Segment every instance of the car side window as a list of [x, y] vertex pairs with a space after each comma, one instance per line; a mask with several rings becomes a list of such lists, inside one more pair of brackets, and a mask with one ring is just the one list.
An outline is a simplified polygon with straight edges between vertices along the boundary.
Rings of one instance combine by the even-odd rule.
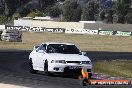
[[44, 44], [42, 48], [45, 52], [46, 50], [46, 44]]
[[45, 44], [43, 45], [42, 43], [42, 45], [38, 47], [37, 51], [41, 50], [45, 51], [46, 49], [46, 45]]
[[45, 52], [50, 53], [55, 53], [56, 51], [53, 47], [52, 45], [48, 45], [47, 47], [47, 51]]

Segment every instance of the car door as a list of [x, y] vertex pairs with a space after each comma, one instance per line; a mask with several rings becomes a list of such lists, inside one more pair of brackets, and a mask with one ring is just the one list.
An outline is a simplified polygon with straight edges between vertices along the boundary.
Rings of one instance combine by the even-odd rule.
[[37, 71], [38, 66], [37, 62], [38, 54], [38, 48], [42, 45], [36, 45], [38, 46], [34, 46], [34, 49], [32, 53], [32, 61], [34, 69], [36, 69]]
[[38, 48], [37, 56], [37, 60], [35, 61], [37, 61], [37, 65], [39, 69], [39, 70], [43, 71], [44, 69], [44, 64], [46, 51], [46, 45], [45, 44], [41, 46]]

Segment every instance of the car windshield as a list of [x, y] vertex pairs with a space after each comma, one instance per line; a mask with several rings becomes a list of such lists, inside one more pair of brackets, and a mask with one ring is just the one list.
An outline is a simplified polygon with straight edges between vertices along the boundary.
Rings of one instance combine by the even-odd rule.
[[57, 53], [70, 54], [79, 54], [80, 51], [79, 50], [75, 45], [71, 45], [59, 44], [51, 44], [47, 46], [47, 51], [45, 52], [50, 53]]

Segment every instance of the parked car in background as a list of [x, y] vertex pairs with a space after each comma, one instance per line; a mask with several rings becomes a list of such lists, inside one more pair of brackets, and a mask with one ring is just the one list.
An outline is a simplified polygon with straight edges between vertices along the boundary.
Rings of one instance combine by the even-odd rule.
[[[3, 31], [0, 30], [0, 36], [2, 36], [1, 35]], [[0, 41], [1, 41], [1, 37], [0, 37]]]
[[5, 41], [14, 42], [22, 42], [22, 32], [18, 31], [19, 30], [10, 29], [7, 29], [3, 30], [3, 31], [1, 35], [1, 40]]
[[37, 73], [39, 71], [43, 71], [46, 73], [44, 74], [53, 73], [62, 73], [66, 74], [71, 73], [75, 71], [80, 68], [84, 68], [89, 74], [89, 77], [93, 76], [92, 75], [92, 65], [91, 61], [85, 54], [85, 53], [80, 51], [74, 44], [68, 43], [49, 42], [45, 43], [43, 43], [36, 46], [34, 46], [34, 50], [30, 53], [29, 58], [29, 69], [31, 73]]

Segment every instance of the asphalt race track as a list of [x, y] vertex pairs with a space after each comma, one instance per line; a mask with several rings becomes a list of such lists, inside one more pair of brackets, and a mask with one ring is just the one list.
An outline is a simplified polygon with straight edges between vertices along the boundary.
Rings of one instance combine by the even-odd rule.
[[[81, 88], [80, 84], [79, 86], [79, 81], [78, 79], [70, 78], [64, 78], [60, 76], [45, 76], [44, 73], [40, 72], [37, 74], [33, 74], [29, 73], [28, 68], [28, 56], [30, 52], [31, 51], [21, 50], [0, 50], [0, 83], [9, 84], [18, 85], [33, 88]], [[87, 52], [87, 55], [94, 61], [101, 60], [126, 59], [132, 59], [132, 52], [128, 53], [122, 52], [123, 53], [118, 52], [114, 53], [115, 52], [97, 52], [91, 51], [93, 52]], [[103, 86], [99, 85], [101, 86], [94, 85], [96, 86], [91, 85], [93, 86], [88, 86], [83, 88], [132, 88], [132, 86], [125, 86], [127, 85], [119, 86]]]

